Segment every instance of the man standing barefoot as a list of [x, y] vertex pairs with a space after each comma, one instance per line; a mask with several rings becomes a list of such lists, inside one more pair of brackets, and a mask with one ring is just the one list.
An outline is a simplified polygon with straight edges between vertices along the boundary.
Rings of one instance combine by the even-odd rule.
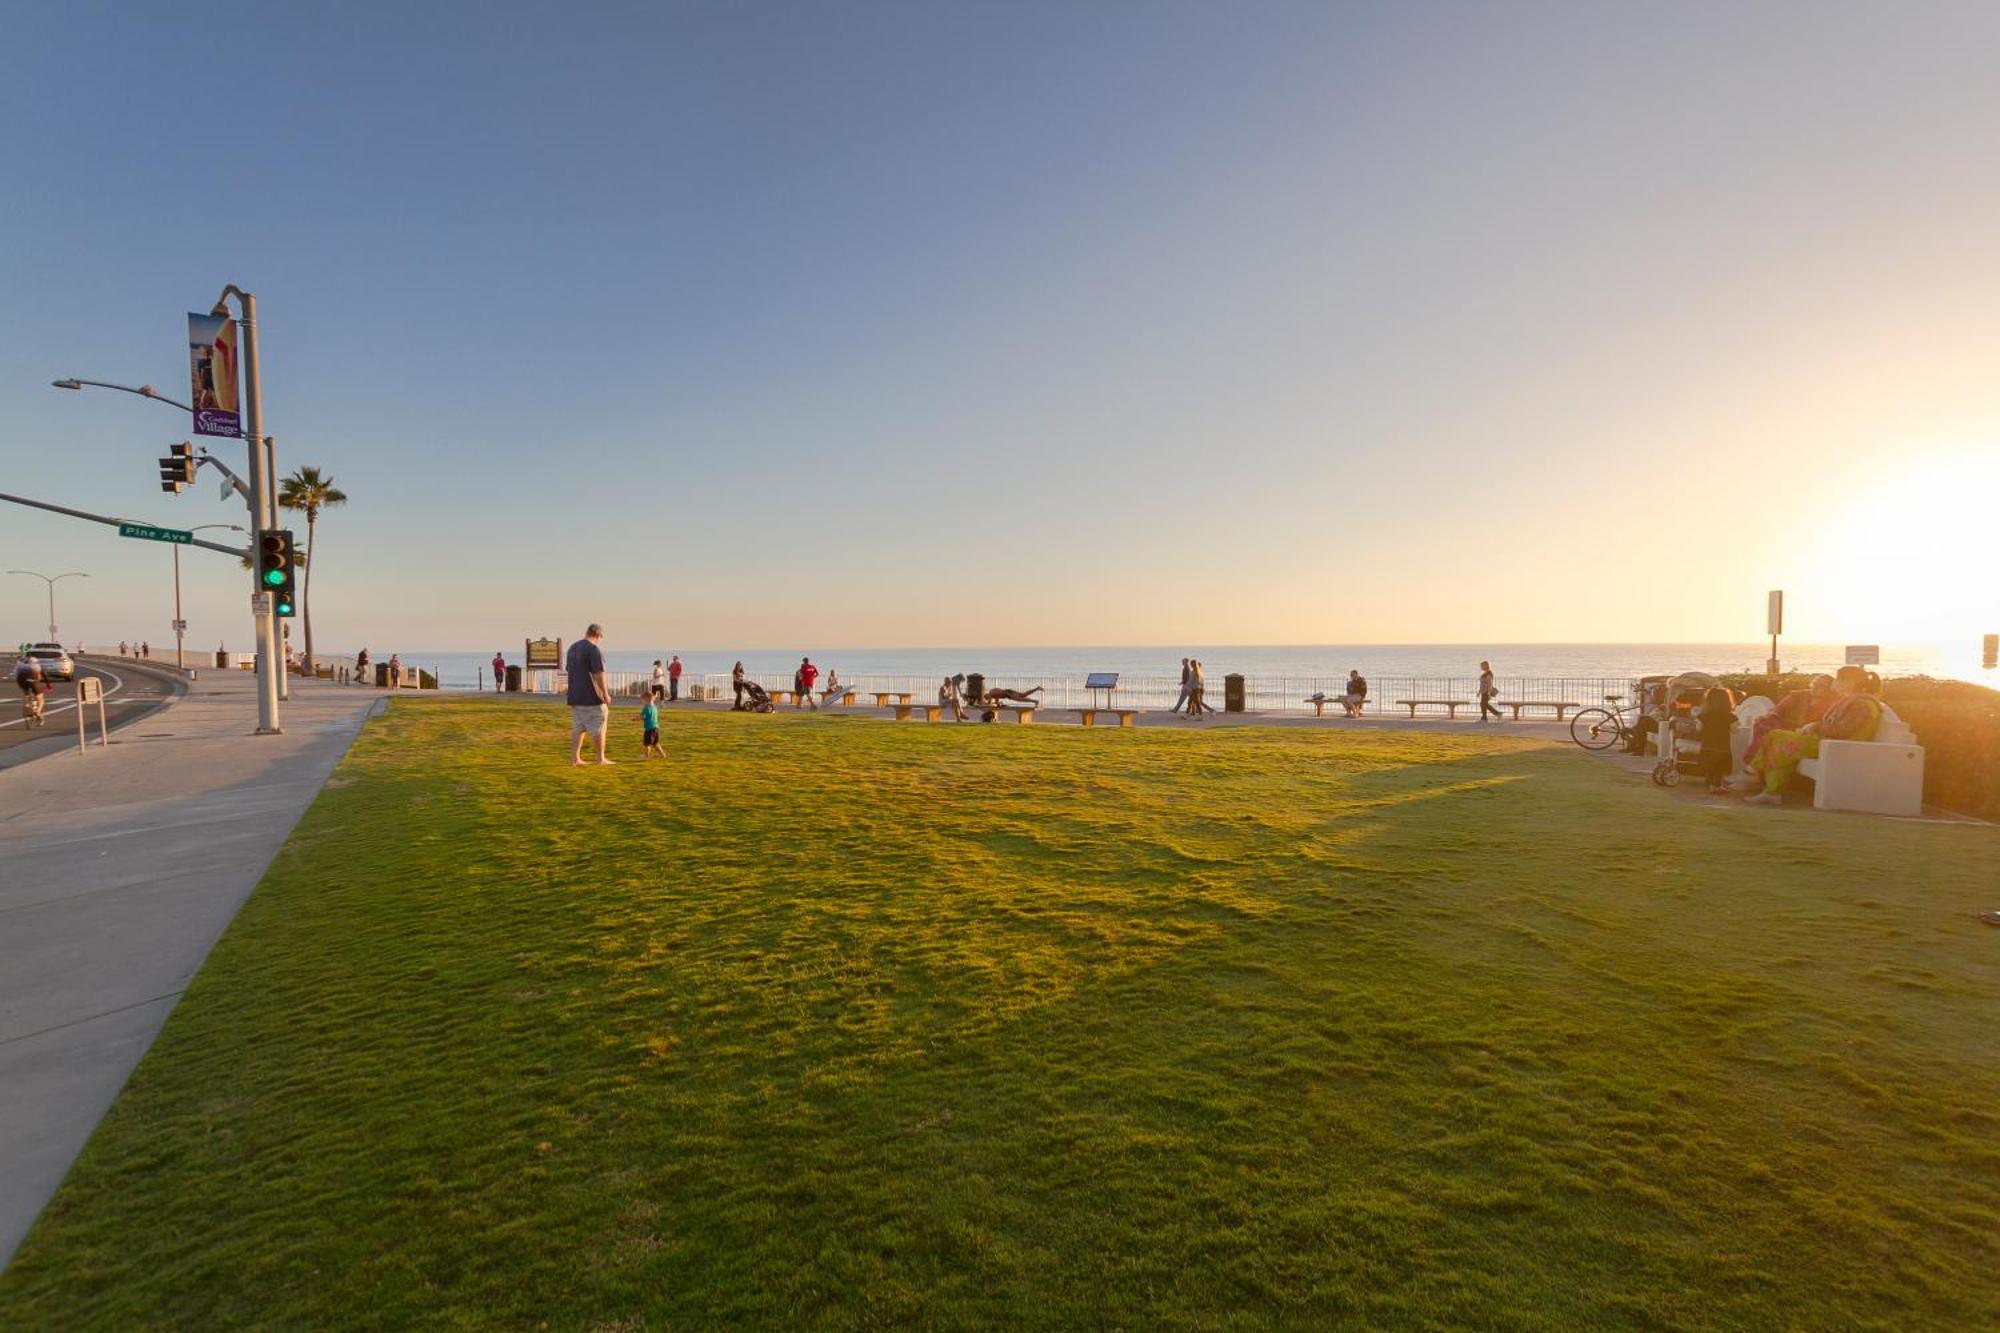
[[598, 764], [613, 764], [606, 752], [611, 698], [606, 680], [604, 660], [599, 645], [603, 636], [601, 626], [593, 623], [587, 627], [585, 637], [572, 645], [566, 655], [567, 692], [566, 699], [572, 714], [573, 766], [582, 765], [583, 740], [586, 734], [594, 736]]

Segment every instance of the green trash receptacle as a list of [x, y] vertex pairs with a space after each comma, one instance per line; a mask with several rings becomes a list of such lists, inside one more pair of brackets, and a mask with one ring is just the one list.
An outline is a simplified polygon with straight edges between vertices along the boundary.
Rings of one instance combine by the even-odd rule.
[[522, 688], [522, 667], [516, 664], [510, 664], [505, 667], [505, 691], [510, 692], [520, 692]]
[[984, 697], [985, 678], [982, 672], [967, 673], [965, 684], [963, 698], [968, 705], [976, 703]]
[[1231, 673], [1224, 676], [1225, 698], [1225, 712], [1240, 713], [1245, 711], [1246, 698], [1245, 677], [1239, 673]]

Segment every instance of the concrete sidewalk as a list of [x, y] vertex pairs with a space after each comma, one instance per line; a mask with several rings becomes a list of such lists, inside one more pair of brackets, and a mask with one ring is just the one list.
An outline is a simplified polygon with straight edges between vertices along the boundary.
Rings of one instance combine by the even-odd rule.
[[312, 682], [294, 683], [281, 736], [255, 737], [254, 678], [246, 673], [203, 673], [184, 696], [82, 755], [69, 748], [0, 774], [0, 1089], [0, 1267], [5, 1265], [164, 1022], [177, 999], [361, 727], [379, 693]]

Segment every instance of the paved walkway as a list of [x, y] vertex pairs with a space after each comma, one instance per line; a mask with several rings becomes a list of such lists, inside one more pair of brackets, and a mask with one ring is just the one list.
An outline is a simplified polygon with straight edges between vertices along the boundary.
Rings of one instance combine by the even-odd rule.
[[164, 1022], [177, 999], [349, 745], [379, 695], [374, 691], [295, 682], [281, 736], [255, 737], [254, 678], [246, 673], [203, 672], [184, 696], [80, 755], [72, 748], [0, 771], [0, 1038], [0, 1266], [4, 1266]]

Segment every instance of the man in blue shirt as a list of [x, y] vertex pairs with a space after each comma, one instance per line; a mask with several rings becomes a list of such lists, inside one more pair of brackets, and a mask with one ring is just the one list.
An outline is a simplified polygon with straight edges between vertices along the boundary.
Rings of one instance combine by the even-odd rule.
[[604, 661], [599, 645], [604, 635], [600, 625], [590, 624], [583, 640], [573, 643], [566, 655], [567, 701], [572, 713], [573, 766], [582, 765], [583, 739], [586, 734], [594, 735], [598, 764], [613, 764], [606, 752], [611, 699], [606, 678]]

